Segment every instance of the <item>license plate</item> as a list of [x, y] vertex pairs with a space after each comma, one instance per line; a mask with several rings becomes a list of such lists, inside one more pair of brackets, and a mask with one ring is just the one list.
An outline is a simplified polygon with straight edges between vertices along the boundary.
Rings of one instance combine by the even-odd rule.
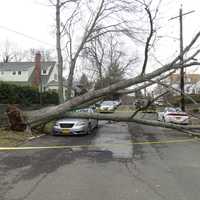
[[64, 129], [62, 130], [63, 134], [69, 134], [70, 130], [68, 129]]
[[182, 118], [180, 117], [176, 117], [177, 120], [178, 118], [178, 120]]

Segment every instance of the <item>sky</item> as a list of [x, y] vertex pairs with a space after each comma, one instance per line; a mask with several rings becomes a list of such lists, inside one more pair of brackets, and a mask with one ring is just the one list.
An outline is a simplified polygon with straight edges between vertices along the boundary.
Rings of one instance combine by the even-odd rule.
[[[1, 0], [0, 15], [0, 44], [7, 40], [12, 43], [15, 43], [18, 47], [23, 49], [26, 48], [55, 48], [55, 41], [53, 33], [54, 29], [54, 9], [47, 4], [41, 4], [41, 0], [40, 1], [36, 0], [9, 0], [3, 1], [5, 0]], [[14, 31], [19, 32], [37, 39], [41, 41], [33, 40], [8, 30], [9, 29]]]
[[[46, 48], [55, 49], [55, 30], [54, 26], [55, 22], [55, 11], [52, 7], [47, 5], [47, 0], [1, 0], [0, 13], [0, 44], [2, 47], [6, 40], [14, 44], [17, 48], [22, 49], [28, 49], [33, 48], [37, 49]], [[186, 45], [198, 30], [200, 30], [200, 0], [162, 0], [158, 22], [159, 22], [159, 35], [160, 39], [155, 49], [155, 53], [160, 62], [164, 62], [168, 59], [172, 58], [175, 53], [179, 51], [179, 24], [178, 19], [173, 20], [169, 21], [170, 18], [178, 15], [180, 6], [182, 3], [183, 13], [193, 10], [196, 12], [190, 14], [183, 17], [183, 23], [184, 45]], [[17, 34], [16, 32], [19, 32], [23, 34]], [[35, 38], [30, 40], [30, 37]]]

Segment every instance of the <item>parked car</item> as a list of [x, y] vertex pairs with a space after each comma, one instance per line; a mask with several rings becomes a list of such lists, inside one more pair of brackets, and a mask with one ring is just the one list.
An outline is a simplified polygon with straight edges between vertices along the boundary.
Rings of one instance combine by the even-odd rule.
[[163, 121], [169, 123], [185, 124], [189, 124], [189, 117], [186, 112], [183, 112], [180, 108], [166, 107], [163, 112], [159, 112], [158, 115], [158, 120]]
[[115, 105], [114, 101], [103, 101], [100, 106], [98, 110], [99, 112], [104, 113], [110, 113], [114, 112], [114, 111], [116, 108], [116, 103]]
[[121, 100], [114, 100], [113, 102], [116, 108], [120, 105], [121, 105]]
[[[83, 135], [92, 133], [93, 130], [98, 127], [98, 120], [94, 119], [89, 119], [65, 118], [57, 121], [53, 127], [52, 133], [54, 134], [52, 135]], [[91, 113], [96, 112], [91, 108], [87, 108], [85, 109], [81, 109], [75, 112], [87, 112]]]

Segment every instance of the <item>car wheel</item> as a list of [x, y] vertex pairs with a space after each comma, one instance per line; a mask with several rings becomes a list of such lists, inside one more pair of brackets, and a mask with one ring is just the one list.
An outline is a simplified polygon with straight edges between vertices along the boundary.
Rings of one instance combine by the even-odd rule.
[[88, 125], [87, 133], [88, 135], [92, 133], [92, 127], [90, 122]]

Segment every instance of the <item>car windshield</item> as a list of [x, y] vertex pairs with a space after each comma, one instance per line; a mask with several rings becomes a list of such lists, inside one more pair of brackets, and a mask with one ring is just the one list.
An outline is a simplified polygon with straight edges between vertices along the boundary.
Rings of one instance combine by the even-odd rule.
[[104, 101], [104, 103], [103, 101], [101, 105], [108, 105], [112, 106], [114, 104], [113, 101]]
[[167, 110], [165, 111], [170, 112], [176, 112], [178, 111], [174, 108], [167, 108]]
[[181, 108], [177, 107], [179, 108], [176, 108], [177, 113], [178, 112], [182, 112]]

